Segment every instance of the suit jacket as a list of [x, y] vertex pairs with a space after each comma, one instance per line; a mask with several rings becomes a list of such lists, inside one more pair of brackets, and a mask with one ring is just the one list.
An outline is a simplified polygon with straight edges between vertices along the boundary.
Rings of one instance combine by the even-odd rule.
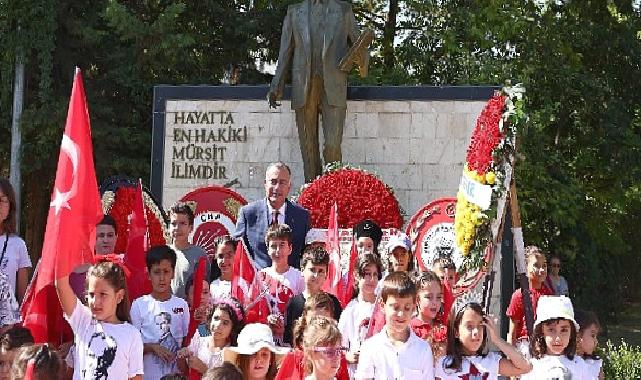
[[[322, 47], [316, 46], [312, 47], [310, 26], [308, 22], [311, 4], [310, 0], [306, 0], [300, 3], [289, 6], [283, 25], [280, 46], [277, 69], [271, 84], [271, 91], [279, 94], [283, 94], [285, 75], [291, 64], [292, 80], [292, 95], [291, 104], [293, 110], [305, 106], [308, 89], [311, 83], [312, 48], [317, 49]], [[360, 34], [350, 3], [336, 0], [324, 0], [327, 2], [325, 16], [325, 27], [323, 31], [322, 62], [322, 71], [325, 93], [330, 106], [346, 107], [347, 84], [348, 73], [339, 70], [338, 66], [340, 61], [346, 54], [349, 48], [348, 41], [356, 42]]]
[[[267, 247], [265, 241], [265, 237], [271, 218], [268, 208], [267, 199], [262, 199], [250, 203], [242, 207], [239, 212], [234, 238], [238, 238], [242, 237], [250, 254], [260, 269], [271, 266], [271, 260], [267, 252]], [[306, 209], [299, 205], [286, 200], [285, 217], [285, 223], [289, 225], [292, 229], [293, 235], [293, 243], [292, 252], [288, 259], [289, 265], [296, 268], [300, 267], [300, 258], [304, 245], [306, 235], [310, 227], [310, 217], [309, 213]]]

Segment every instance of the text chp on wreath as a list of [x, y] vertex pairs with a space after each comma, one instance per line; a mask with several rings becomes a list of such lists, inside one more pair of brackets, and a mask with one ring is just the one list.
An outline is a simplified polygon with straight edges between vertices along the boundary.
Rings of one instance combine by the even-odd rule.
[[228, 179], [225, 164], [225, 158], [228, 144], [239, 143], [246, 143], [248, 136], [247, 126], [237, 127], [231, 113], [223, 111], [189, 112], [173, 112], [174, 125], [173, 130], [172, 168], [171, 173], [171, 179]]

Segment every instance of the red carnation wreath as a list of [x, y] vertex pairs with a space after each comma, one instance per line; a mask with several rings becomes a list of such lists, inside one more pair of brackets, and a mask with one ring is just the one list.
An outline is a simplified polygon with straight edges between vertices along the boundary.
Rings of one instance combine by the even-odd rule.
[[482, 175], [486, 174], [490, 168], [493, 162], [493, 153], [498, 144], [503, 140], [504, 136], [499, 127], [499, 122], [503, 115], [505, 103], [505, 97], [502, 93], [498, 93], [489, 100], [478, 119], [467, 151], [466, 162], [469, 170], [473, 170]]
[[328, 171], [309, 184], [305, 185], [298, 199], [298, 203], [307, 209], [311, 215], [311, 228], [327, 228], [331, 206], [336, 202], [338, 209], [338, 222], [339, 228], [351, 228], [356, 224], [365, 219], [372, 219], [382, 228], [393, 228], [400, 229], [404, 223], [398, 201], [389, 187], [375, 176], [363, 170], [349, 167], [344, 167]]
[[[106, 191], [103, 195], [103, 211], [113, 217], [116, 223], [118, 236], [115, 248], [115, 252], [126, 252], [128, 236], [128, 218], [132, 210], [136, 191], [135, 187], [121, 185], [114, 191]], [[148, 224], [149, 240], [150, 246], [162, 245], [167, 244], [166, 236], [168, 236], [165, 225], [164, 218], [160, 209], [149, 195], [143, 190], [143, 196], [146, 218]]]
[[514, 154], [514, 150], [516, 131], [525, 124], [527, 117], [524, 111], [523, 88], [519, 85], [512, 87], [506, 87], [496, 93], [487, 103], [477, 120], [467, 152], [463, 175], [457, 196], [455, 219], [456, 244], [464, 259], [463, 270], [478, 269], [482, 267], [492, 240], [497, 233], [500, 220], [503, 216], [499, 214], [499, 200], [505, 201], [504, 195], [509, 185], [509, 177], [511, 173], [511, 158]]

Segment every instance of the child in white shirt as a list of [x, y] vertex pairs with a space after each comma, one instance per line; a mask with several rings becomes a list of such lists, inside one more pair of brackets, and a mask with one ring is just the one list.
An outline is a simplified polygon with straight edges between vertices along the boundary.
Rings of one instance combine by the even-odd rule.
[[[448, 345], [446, 355], [438, 360], [435, 370], [436, 379], [443, 380], [456, 380], [476, 377], [488, 380], [497, 380], [499, 375], [508, 376], [517, 376], [529, 371], [531, 366], [527, 359], [512, 346], [499, 337], [495, 329], [494, 322], [486, 315], [478, 302], [459, 299], [450, 312], [447, 335]], [[495, 352], [484, 354], [488, 339], [505, 354], [506, 358]]]
[[[211, 280], [210, 292], [213, 299], [226, 298], [232, 297], [233, 264], [238, 242], [228, 235], [219, 236], [215, 241], [215, 256], [212, 265], [212, 276], [217, 276]], [[242, 290], [247, 293], [246, 285]]]
[[584, 359], [586, 366], [586, 380], [604, 380], [603, 367], [602, 369], [603, 360], [595, 354], [598, 343], [597, 337], [601, 329], [599, 320], [597, 316], [594, 312], [578, 310], [576, 314], [576, 320], [580, 327], [577, 336], [577, 343], [576, 354]]
[[371, 379], [384, 380], [393, 379], [416, 380], [434, 380], [434, 362], [431, 348], [427, 342], [417, 337], [409, 327], [416, 305], [417, 290], [409, 275], [405, 272], [393, 272], [384, 279], [381, 294], [381, 306], [385, 315], [386, 324], [382, 331], [365, 341], [361, 348], [355, 379]]
[[166, 245], [154, 247], [147, 252], [146, 263], [150, 280], [152, 285], [152, 293], [141, 297], [134, 301], [131, 308], [132, 324], [140, 330], [144, 346], [144, 379], [158, 379], [167, 374], [177, 372], [176, 359], [176, 354], [182, 345], [183, 338], [187, 336], [190, 317], [189, 308], [185, 300], [172, 294], [171, 281], [174, 276], [174, 270], [176, 262], [176, 253]]
[[178, 354], [179, 360], [178, 364], [183, 373], [196, 372], [201, 376], [206, 372], [208, 368], [213, 368], [221, 366], [223, 362], [223, 348], [228, 346], [237, 344], [237, 338], [244, 324], [244, 312], [240, 303], [235, 298], [224, 298], [215, 301], [208, 314], [207, 319], [207, 327], [209, 334], [206, 336], [197, 335], [193, 337], [188, 347], [180, 350]]
[[564, 296], [541, 296], [537, 303], [536, 318], [530, 346], [531, 362], [533, 367], [532, 371], [522, 376], [521, 380], [533, 380], [574, 379], [588, 379], [585, 362], [582, 358], [576, 355], [577, 333], [579, 327], [574, 318], [573, 308], [570, 299]]
[[261, 270], [260, 275], [263, 282], [268, 290], [267, 298], [272, 310], [277, 310], [274, 314], [269, 315], [267, 320], [274, 335], [274, 341], [279, 345], [283, 345], [283, 341], [285, 326], [285, 319], [286, 307], [289, 300], [304, 290], [305, 284], [302, 274], [298, 269], [289, 266], [288, 262], [288, 258], [292, 251], [292, 241], [293, 237], [291, 228], [285, 224], [275, 224], [269, 227], [265, 238], [268, 252], [272, 261], [272, 265]]
[[143, 346], [140, 332], [129, 323], [129, 313], [125, 275], [123, 269], [119, 265], [106, 261], [94, 265], [87, 271], [87, 296], [88, 306], [84, 306], [76, 296], [69, 283], [69, 277], [65, 276], [56, 280], [56, 287], [64, 314], [74, 333], [74, 340], [77, 347], [74, 356], [74, 379], [141, 380], [143, 372]]
[[381, 262], [377, 255], [371, 254], [365, 254], [359, 257], [354, 273], [355, 278], [357, 281], [357, 296], [348, 303], [341, 314], [338, 325], [340, 331], [342, 336], [342, 344], [348, 351], [344, 354], [348, 364], [348, 371], [351, 378], [353, 378], [359, 358], [359, 353], [366, 334], [373, 311], [376, 298], [376, 290], [379, 279], [380, 280], [382, 267]]

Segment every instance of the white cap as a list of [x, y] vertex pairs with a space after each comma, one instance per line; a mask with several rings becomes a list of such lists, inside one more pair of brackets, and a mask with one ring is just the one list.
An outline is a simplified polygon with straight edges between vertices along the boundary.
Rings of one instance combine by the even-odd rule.
[[571, 300], [565, 296], [541, 296], [538, 301], [536, 312], [536, 320], [534, 324], [534, 329], [541, 323], [550, 320], [558, 319], [560, 318], [569, 320], [573, 322], [577, 331], [580, 329], [579, 324], [575, 321], [573, 307]]
[[272, 331], [267, 325], [259, 323], [253, 323], [245, 326], [238, 335], [237, 342], [237, 346], [231, 347], [225, 347], [223, 352], [224, 360], [236, 364], [238, 354], [247, 355], [252, 355], [254, 354], [263, 348], [267, 348], [275, 354], [278, 360], [291, 349], [282, 347], [277, 347], [274, 342]]
[[307, 232], [305, 239], [305, 244], [309, 244], [317, 242], [320, 242], [325, 243], [327, 238], [327, 230], [325, 229], [313, 228]]
[[401, 247], [409, 252], [411, 249], [411, 242], [408, 236], [402, 232], [398, 232], [397, 234], [390, 236], [387, 245], [387, 252], [390, 253], [397, 247]]

